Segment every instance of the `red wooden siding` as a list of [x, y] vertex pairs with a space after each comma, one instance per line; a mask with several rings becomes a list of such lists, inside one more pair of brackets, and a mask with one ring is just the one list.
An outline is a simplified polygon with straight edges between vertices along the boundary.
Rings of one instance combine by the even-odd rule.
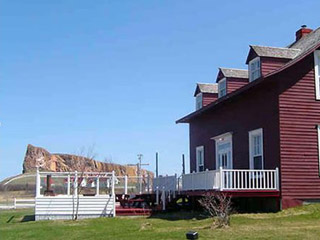
[[290, 60], [286, 59], [272, 58], [260, 57], [261, 65], [261, 72], [262, 76], [264, 76], [269, 73], [278, 69]]
[[313, 54], [306, 59], [295, 66], [291, 67], [290, 71], [285, 78], [281, 79], [280, 89], [281, 93], [279, 97], [280, 129], [281, 168], [281, 187], [283, 200], [288, 199], [320, 199], [320, 185], [319, 170], [318, 147], [318, 139], [316, 125], [320, 123], [320, 101], [315, 101], [315, 84]]
[[203, 92], [202, 97], [203, 106], [205, 106], [213, 102], [218, 99], [218, 94], [216, 93], [204, 93]]
[[227, 93], [230, 93], [247, 84], [248, 83], [248, 79], [232, 78], [227, 78]]
[[204, 146], [205, 162], [205, 168], [211, 169], [215, 169], [215, 141], [210, 138], [228, 132], [233, 132], [233, 167], [239, 169], [249, 169], [249, 141], [248, 132], [255, 129], [263, 128], [264, 146], [264, 164], [265, 169], [274, 169], [279, 166], [279, 141], [278, 116], [278, 97], [276, 91], [271, 91], [271, 87], [262, 84], [257, 88], [244, 96], [240, 96], [227, 103], [223, 106], [206, 112], [190, 122], [190, 167], [191, 171], [195, 171], [196, 167], [196, 155], [195, 150], [197, 146]]

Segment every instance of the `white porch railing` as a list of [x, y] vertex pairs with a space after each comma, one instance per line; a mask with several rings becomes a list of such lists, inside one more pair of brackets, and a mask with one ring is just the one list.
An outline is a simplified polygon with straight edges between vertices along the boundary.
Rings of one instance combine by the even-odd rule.
[[177, 175], [174, 175], [170, 176], [162, 176], [153, 179], [153, 191], [160, 190], [160, 191], [164, 189], [166, 191], [174, 191], [178, 190], [178, 186]]
[[207, 190], [214, 189], [222, 191], [225, 190], [279, 190], [279, 171], [277, 167], [275, 170], [255, 170], [233, 169], [224, 169], [220, 168], [219, 170], [206, 171], [195, 173], [195, 172], [188, 174], [182, 175], [182, 191], [195, 190]]
[[219, 172], [218, 170], [210, 171], [206, 170], [206, 171], [196, 173], [194, 172], [190, 174], [186, 174], [182, 175], [182, 189], [183, 191], [190, 190], [199, 190], [214, 189], [218, 189], [220, 184]]
[[278, 183], [279, 179], [278, 174], [278, 169], [274, 170], [232, 170], [226, 169], [222, 170], [220, 190], [279, 190]]

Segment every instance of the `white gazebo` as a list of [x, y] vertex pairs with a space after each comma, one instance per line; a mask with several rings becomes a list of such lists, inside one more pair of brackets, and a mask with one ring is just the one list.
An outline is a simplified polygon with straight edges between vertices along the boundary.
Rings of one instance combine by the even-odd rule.
[[[115, 183], [116, 179], [114, 171], [112, 172], [41, 172], [37, 169], [36, 178], [35, 216], [35, 220], [73, 219], [79, 218], [113, 217], [116, 215], [115, 202]], [[54, 182], [60, 182], [60, 192], [55, 192], [54, 188], [57, 187]], [[87, 185], [89, 185], [88, 189], [92, 191], [89, 194], [83, 191]], [[45, 182], [43, 178], [47, 178], [47, 184], [41, 184]]]

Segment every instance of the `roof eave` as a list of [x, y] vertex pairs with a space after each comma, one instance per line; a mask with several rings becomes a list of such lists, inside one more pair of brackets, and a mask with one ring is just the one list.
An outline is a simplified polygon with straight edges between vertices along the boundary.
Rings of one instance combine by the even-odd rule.
[[264, 77], [256, 80], [247, 84], [240, 88], [232, 92], [212, 103], [200, 109], [199, 110], [189, 114], [186, 116], [176, 121], [177, 125], [179, 123], [189, 123], [191, 119], [201, 114], [207, 110], [212, 108], [221, 103], [226, 101], [228, 99], [232, 98], [232, 97], [240, 94], [250, 89], [258, 84], [263, 81], [280, 72], [281, 72], [291, 66], [300, 61], [306, 57], [320, 47], [320, 43], [318, 43], [318, 44], [308, 50], [304, 53], [292, 60], [287, 63], [280, 68], [268, 74]]

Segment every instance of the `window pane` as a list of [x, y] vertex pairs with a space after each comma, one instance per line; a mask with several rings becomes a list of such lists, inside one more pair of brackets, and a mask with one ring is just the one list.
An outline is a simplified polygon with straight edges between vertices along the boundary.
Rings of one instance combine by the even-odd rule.
[[253, 160], [254, 164], [254, 169], [262, 169], [262, 156], [257, 156], [253, 158], [254, 162]]

